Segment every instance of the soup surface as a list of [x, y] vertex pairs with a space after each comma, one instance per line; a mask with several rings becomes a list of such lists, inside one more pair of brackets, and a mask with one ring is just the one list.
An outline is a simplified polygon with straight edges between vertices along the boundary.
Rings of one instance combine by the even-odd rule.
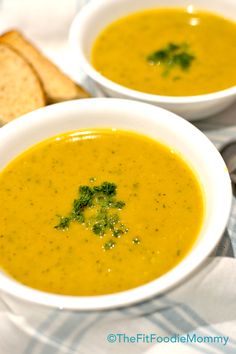
[[93, 295], [113, 293], [139, 286], [160, 276], [176, 265], [189, 251], [196, 239], [202, 223], [204, 205], [201, 187], [193, 172], [180, 157], [169, 148], [146, 137], [129, 132], [97, 129], [93, 131], [76, 131], [55, 137], [36, 145], [13, 160], [0, 174], [0, 198], [2, 207], [0, 215], [0, 265], [6, 272], [19, 281], [31, 287], [54, 293], [76, 295]]
[[117, 83], [132, 89], [152, 94], [175, 96], [184, 96], [204, 94], [222, 90], [236, 85], [236, 24], [214, 14], [200, 11], [192, 11], [191, 7], [187, 7], [188, 12], [184, 9], [154, 9], [132, 14], [116, 21], [103, 30], [94, 43], [91, 55], [91, 61], [96, 70], [109, 79]]

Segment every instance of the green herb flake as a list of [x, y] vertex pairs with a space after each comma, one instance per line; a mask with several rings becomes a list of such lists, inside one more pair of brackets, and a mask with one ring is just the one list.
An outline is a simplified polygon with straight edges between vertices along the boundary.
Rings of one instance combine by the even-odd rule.
[[136, 237], [131, 241], [135, 244], [140, 244], [141, 241], [140, 240], [138, 237]]
[[94, 177], [90, 177], [89, 180], [90, 183], [94, 183], [96, 180], [96, 178]]
[[63, 230], [68, 229], [71, 221], [71, 218], [70, 217], [66, 217], [60, 216], [60, 220], [58, 224], [53, 228], [58, 229], [59, 229]]
[[189, 49], [189, 45], [186, 43], [179, 44], [173, 43], [169, 43], [167, 46], [148, 55], [146, 59], [152, 65], [161, 65], [165, 68], [161, 75], [166, 78], [174, 67], [178, 67], [184, 71], [186, 71], [190, 66], [195, 58], [195, 56], [190, 53]]
[[115, 247], [115, 243], [116, 245], [115, 241], [111, 240], [109, 240], [109, 241], [105, 243], [103, 247], [106, 251], [109, 250], [110, 250]]
[[125, 202], [121, 201], [117, 201], [113, 203], [113, 207], [118, 209], [122, 209], [125, 205]]
[[105, 229], [104, 225], [100, 224], [94, 224], [92, 228], [92, 231], [97, 235], [103, 236], [105, 233]]
[[121, 229], [115, 229], [112, 234], [114, 237], [119, 238], [123, 233], [124, 235], [124, 231]]

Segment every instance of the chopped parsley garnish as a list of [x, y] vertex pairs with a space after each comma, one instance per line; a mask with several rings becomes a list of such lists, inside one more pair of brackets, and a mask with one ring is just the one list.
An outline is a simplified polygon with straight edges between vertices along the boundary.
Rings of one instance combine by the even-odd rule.
[[167, 46], [161, 49], [154, 52], [147, 56], [147, 60], [150, 64], [155, 65], [163, 65], [164, 69], [163, 73], [161, 74], [164, 76], [168, 76], [170, 71], [175, 67], [179, 67], [180, 68], [184, 71], [188, 69], [195, 58], [195, 56], [190, 53], [189, 49], [189, 45], [186, 43], [179, 44], [173, 43], [169, 43]]
[[[59, 222], [55, 227], [56, 229], [67, 230], [72, 222], [78, 222], [85, 225], [88, 229], [89, 227], [93, 233], [101, 237], [110, 232], [113, 237], [118, 238], [123, 234], [128, 232], [128, 230], [123, 223], [121, 223], [118, 213], [110, 212], [115, 209], [120, 210], [125, 206], [125, 202], [116, 199], [117, 187], [114, 183], [104, 182], [100, 185], [94, 186], [80, 186], [79, 189], [78, 198], [73, 201], [72, 210], [67, 216], [60, 216]], [[104, 244], [104, 249], [107, 250], [113, 248], [115, 243], [112, 239], [110, 241]], [[85, 212], [88, 208], [95, 212], [90, 216], [85, 218]]]

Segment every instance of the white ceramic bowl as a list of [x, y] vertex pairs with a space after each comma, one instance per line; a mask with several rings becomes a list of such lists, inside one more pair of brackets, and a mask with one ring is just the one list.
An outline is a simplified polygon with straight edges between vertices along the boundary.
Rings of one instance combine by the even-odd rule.
[[172, 96], [162, 96], [144, 93], [130, 89], [115, 83], [103, 76], [93, 68], [90, 62], [90, 52], [95, 39], [102, 29], [115, 20], [128, 14], [137, 11], [149, 8], [158, 7], [185, 7], [190, 13], [194, 8], [211, 11], [230, 19], [236, 21], [236, 0], [191, 0], [191, 3], [187, 0], [111, 0], [97, 0], [92, 1], [81, 10], [75, 18], [71, 26], [69, 38], [73, 54], [74, 60], [90, 78], [92, 78], [107, 95], [113, 97], [126, 98], [130, 98], [153, 104], [167, 109], [179, 114], [189, 120], [194, 120], [201, 119], [221, 111], [233, 102], [236, 98], [236, 86], [220, 91], [213, 93], [195, 96], [176, 97]]
[[231, 202], [231, 185], [228, 173], [223, 160], [213, 144], [196, 128], [192, 124], [170, 112], [152, 105], [134, 101], [118, 99], [97, 98], [66, 102], [49, 106], [30, 113], [12, 122], [0, 129], [0, 171], [11, 160], [34, 144], [42, 140], [60, 133], [78, 129], [105, 127], [124, 129], [144, 134], [169, 146], [181, 155], [196, 173], [202, 186], [205, 199], [206, 210], [203, 224], [197, 240], [193, 248], [181, 263], [161, 277], [147, 284], [134, 289], [110, 295], [94, 296], [69, 296], [55, 295], [32, 289], [19, 283], [0, 271], [0, 289], [14, 296], [34, 303], [67, 309], [86, 310], [104, 309], [127, 305], [144, 300], [166, 291], [181, 281], [198, 267], [214, 249], [221, 237], [226, 225], [230, 210]]

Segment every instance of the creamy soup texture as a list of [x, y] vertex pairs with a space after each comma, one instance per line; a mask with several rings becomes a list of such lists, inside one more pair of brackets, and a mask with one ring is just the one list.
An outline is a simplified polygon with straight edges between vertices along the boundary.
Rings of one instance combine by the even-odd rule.
[[139, 286], [157, 278], [171, 269], [184, 258], [195, 242], [202, 223], [204, 211], [204, 199], [200, 184], [194, 173], [181, 157], [169, 148], [149, 138], [131, 132], [96, 129], [91, 131], [75, 131], [57, 136], [36, 145], [13, 160], [0, 174], [0, 198], [2, 206], [0, 216], [0, 264], [3, 270], [20, 282], [34, 288], [58, 294], [83, 295], [93, 295], [113, 293]]
[[93, 46], [91, 56], [91, 61], [96, 70], [109, 79], [126, 87], [146, 93], [173, 96], [184, 96], [204, 94], [222, 90], [236, 85], [236, 24], [215, 14], [201, 11], [188, 12], [184, 9], [170, 8], [159, 8], [136, 13], [120, 19], [111, 24], [100, 33]]

